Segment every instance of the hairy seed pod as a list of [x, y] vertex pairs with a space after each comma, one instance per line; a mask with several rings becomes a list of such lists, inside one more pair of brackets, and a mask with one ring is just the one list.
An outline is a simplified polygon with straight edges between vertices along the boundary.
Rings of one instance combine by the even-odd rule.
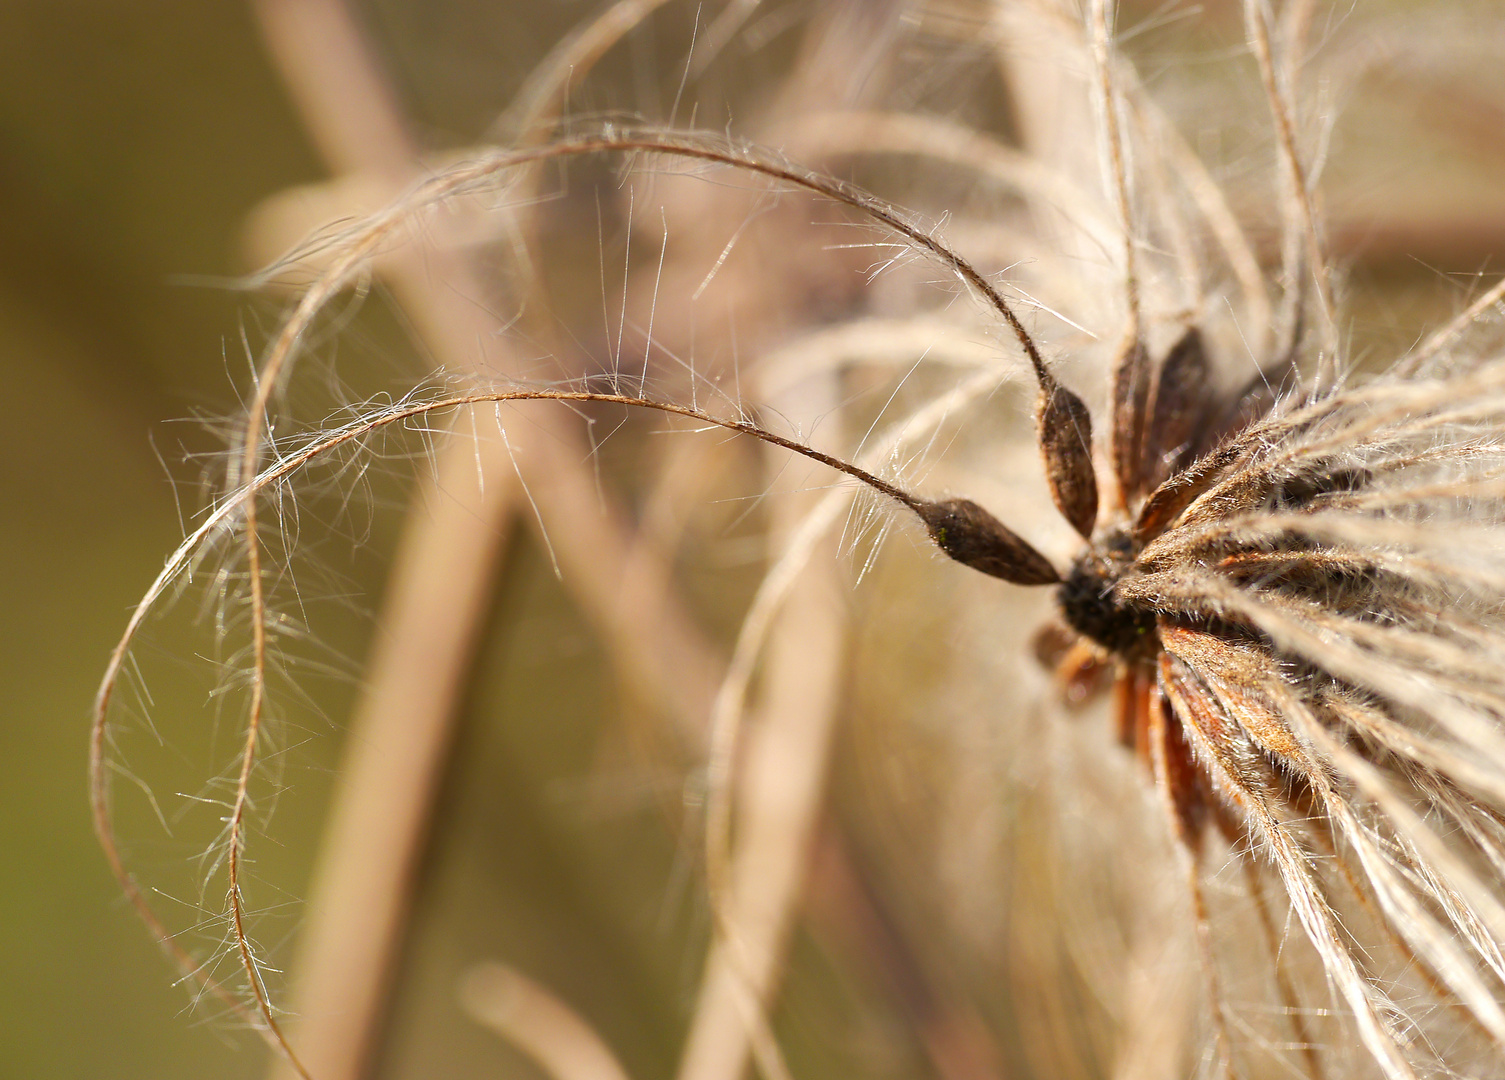
[[1052, 497], [1059, 511], [1080, 535], [1086, 538], [1091, 536], [1097, 518], [1098, 493], [1092, 455], [1092, 430], [1090, 414], [1085, 404], [1078, 396], [1052, 379], [1042, 383], [1038, 399], [1037, 418], [1038, 436]]
[[981, 572], [1019, 585], [1040, 585], [1056, 583], [1061, 579], [1054, 566], [1030, 545], [975, 502], [963, 498], [934, 502], [918, 502], [916, 509], [936, 545], [951, 558]]

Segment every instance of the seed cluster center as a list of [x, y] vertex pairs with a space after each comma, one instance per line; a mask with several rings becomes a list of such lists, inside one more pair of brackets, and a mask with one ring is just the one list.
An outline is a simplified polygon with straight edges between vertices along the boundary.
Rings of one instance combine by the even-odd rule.
[[1120, 602], [1116, 586], [1133, 563], [1133, 544], [1125, 531], [1116, 529], [1100, 538], [1076, 559], [1068, 576], [1058, 588], [1057, 598], [1066, 622], [1075, 630], [1116, 655], [1129, 658], [1153, 646], [1156, 619], [1153, 611]]

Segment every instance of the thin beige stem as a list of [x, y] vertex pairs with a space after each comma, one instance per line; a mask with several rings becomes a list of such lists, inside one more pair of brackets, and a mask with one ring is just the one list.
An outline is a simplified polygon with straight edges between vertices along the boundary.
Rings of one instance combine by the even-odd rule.
[[1420, 346], [1396, 364], [1392, 372], [1395, 377], [1403, 379], [1416, 373], [1428, 362], [1460, 337], [1491, 308], [1505, 300], [1505, 279], [1502, 279], [1480, 296], [1446, 325], [1437, 331]]
[[[264, 714], [267, 647], [265, 598], [261, 570], [255, 500], [247, 500], [243, 520], [253, 639], [252, 676], [243, 751], [229, 818], [226, 861], [229, 891], [230, 918], [234, 945], [252, 997], [263, 1024], [297, 1075], [309, 1080], [309, 1074], [285, 1037], [276, 1019], [246, 928], [247, 916], [241, 882], [242, 859], [245, 842], [245, 819], [250, 799], [249, 786], [255, 764]], [[255, 461], [248, 450], [242, 465], [248, 474]]]
[[[1272, 49], [1263, 0], [1244, 0], [1244, 18], [1276, 129], [1277, 143], [1288, 190], [1288, 206], [1285, 230], [1301, 239], [1309, 272], [1315, 282], [1321, 322], [1322, 346], [1330, 362], [1335, 358], [1338, 343], [1335, 304], [1333, 299], [1329, 264], [1324, 252], [1311, 191], [1297, 142], [1296, 124], [1288, 86], [1284, 88]], [[1284, 43], [1287, 61], [1299, 53], [1301, 42], [1289, 40]], [[1302, 286], [1299, 280], [1288, 280], [1287, 287], [1300, 291]], [[1305, 21], [1296, 20], [1292, 29], [1304, 29]], [[1287, 274], [1297, 278], [1294, 267], [1287, 265]]]
[[[851, 498], [846, 491], [831, 492], [809, 511], [789, 538], [779, 558], [767, 572], [740, 629], [737, 643], [714, 706], [707, 759], [706, 874], [712, 911], [718, 926], [734, 926], [738, 876], [731, 843], [733, 808], [732, 783], [734, 763], [741, 760], [747, 709], [746, 701], [758, 658], [821, 540], [834, 525]], [[870, 442], [864, 461], [879, 461], [925, 437], [944, 419], [998, 386], [998, 375], [986, 370], [898, 422]], [[741, 999], [746, 1010], [746, 977], [724, 981], [720, 999], [730, 1005]], [[743, 1023], [750, 1023], [749, 1038], [762, 1038], [764, 1021], [761, 1012], [744, 1012]], [[741, 958], [727, 946], [717, 958], [729, 965]]]
[[1092, 48], [1099, 104], [1102, 113], [1108, 172], [1123, 235], [1124, 255], [1124, 289], [1128, 320], [1125, 336], [1126, 340], [1139, 340], [1141, 321], [1137, 249], [1133, 229], [1133, 216], [1130, 198], [1128, 168], [1119, 118], [1118, 99], [1114, 84], [1111, 34], [1107, 0], [1092, 0], [1090, 11]]
[[473, 1020], [489, 1029], [529, 1057], [554, 1080], [629, 1080], [628, 1074], [604, 1040], [583, 1018], [552, 992], [511, 967], [491, 962], [474, 965], [464, 976], [459, 989], [460, 1003]]
[[[829, 557], [813, 559], [805, 565], [770, 630], [760, 702], [736, 781], [740, 812], [726, 905], [716, 913], [719, 930], [703, 975], [699, 999], [679, 1067], [679, 1080], [738, 1080], [764, 1028], [757, 1013], [765, 1016], [777, 984], [788, 938], [811, 859], [834, 740], [844, 653], [843, 593], [834, 549]], [[774, 404], [786, 410], [797, 408], [806, 421], [828, 415], [838, 391], [829, 376]], [[777, 500], [773, 538], [787, 538], [820, 498], [787, 491]], [[769, 460], [771, 480], [780, 477], [785, 461]]]
[[[258, 507], [252, 498], [243, 507], [243, 531], [252, 633], [252, 667], [244, 749], [229, 817], [227, 865], [230, 912], [234, 942], [257, 1009], [293, 1069], [301, 1076], [308, 1075], [279, 1029], [248, 940], [241, 875], [246, 813], [265, 707], [267, 647], [266, 632], [267, 613], [258, 530]], [[338, 262], [343, 273], [330, 275], [305, 293], [287, 331], [279, 336], [258, 373], [256, 389], [245, 417], [238, 476], [249, 478], [256, 474], [260, 461], [268, 409], [301, 336], [301, 330], [336, 292], [346, 276], [367, 258], [376, 241], [374, 233], [351, 247]]]
[[1247, 892], [1253, 904], [1269, 952], [1272, 974], [1294, 1038], [1295, 1049], [1301, 1053], [1309, 1080], [1326, 1080], [1326, 1074], [1319, 1056], [1317, 1043], [1301, 1010], [1300, 1000], [1295, 986], [1286, 968], [1285, 955], [1264, 890], [1260, 867], [1254, 858], [1247, 854], [1238, 859], [1243, 871]]

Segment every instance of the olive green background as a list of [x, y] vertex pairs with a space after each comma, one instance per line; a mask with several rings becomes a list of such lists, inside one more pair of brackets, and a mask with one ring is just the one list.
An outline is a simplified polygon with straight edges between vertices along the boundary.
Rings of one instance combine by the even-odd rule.
[[[170, 477], [182, 483], [185, 511], [199, 505], [198, 466], [181, 464], [183, 451], [210, 452], [221, 444], [188, 417], [233, 415], [245, 367], [240, 327], [265, 325], [270, 306], [215, 284], [251, 269], [240, 254], [243, 217], [263, 198], [291, 184], [317, 180], [322, 172], [277, 82], [247, 5], [186, 0], [10, 0], [0, 5], [0, 380], [5, 406], [0, 425], [0, 635], [0, 1074], [17, 1077], [224, 1078], [259, 1075], [265, 1059], [259, 1041], [189, 1009], [189, 998], [120, 896], [91, 835], [84, 784], [90, 697], [129, 611], [182, 533]], [[520, 69], [507, 48], [538, 54], [525, 30], [503, 35], [470, 10], [462, 21], [453, 7], [426, 19], [402, 10], [364, 12], [368, 27], [390, 57], [400, 84], [422, 84], [431, 97], [409, 103], [421, 121], [432, 115], [435, 142], [472, 137], [516, 84], [501, 73]], [[299, 781], [313, 803], [320, 797], [336, 740], [325, 740]], [[314, 822], [289, 813], [280, 831], [295, 864], [308, 847]], [[407, 76], [439, 55], [449, 59], [419, 81]], [[566, 3], [557, 14], [573, 21], [585, 8]], [[488, 5], [493, 21], [509, 5]]]
[[255, 1045], [183, 1015], [189, 1000], [119, 894], [89, 830], [84, 772], [89, 705], [106, 657], [129, 611], [181, 534], [172, 489], [152, 442], [171, 458], [181, 436], [201, 451], [214, 443], [187, 425], [167, 424], [198, 410], [226, 414], [236, 402], [221, 356], [233, 343], [242, 301], [232, 294], [175, 280], [185, 274], [224, 276], [244, 271], [236, 253], [241, 218], [258, 199], [290, 182], [313, 178], [317, 168], [263, 55], [248, 11], [238, 4], [10, 1], [0, 6], [0, 380], [7, 405], [0, 431], [3, 646], [0, 650], [0, 853], [0, 1071], [9, 1076], [159, 1078], [256, 1075], [261, 1055]]

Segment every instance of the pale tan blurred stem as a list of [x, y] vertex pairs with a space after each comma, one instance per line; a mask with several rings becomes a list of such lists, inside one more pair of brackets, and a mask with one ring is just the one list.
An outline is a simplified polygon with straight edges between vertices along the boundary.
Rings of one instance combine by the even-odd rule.
[[[466, 675], [511, 507], [511, 475], [493, 467], [483, 495], [475, 462], [458, 441], [439, 455], [438, 486], [453, 493], [447, 498], [427, 489], [420, 498], [436, 511], [412, 516], [394, 565], [363, 697], [351, 720], [346, 752], [311, 890], [294, 976], [293, 1008], [302, 1055], [317, 1080], [355, 1080], [371, 1051], [373, 1026], [383, 1006], [433, 798], [452, 730], [456, 700]], [[311, 135], [335, 173], [372, 170], [400, 187], [415, 157], [388, 89], [367, 54], [341, 3], [266, 0], [257, 4], [265, 36]], [[278, 1060], [272, 1075], [287, 1078], [288, 1066]], [[409, 311], [423, 330], [425, 310]]]
[[[315, 878], [295, 972], [294, 1008], [304, 1060], [317, 1080], [356, 1080], [370, 1053], [401, 935], [436, 784], [500, 553], [506, 521], [518, 504], [512, 456], [501, 442], [456, 438], [439, 449], [437, 494], [427, 487], [420, 500], [435, 512], [414, 517], [394, 570], [365, 693], [351, 722], [350, 745]], [[650, 597], [617, 589], [616, 571], [636, 549], [620, 519], [600, 504], [579, 429], [562, 410], [551, 410], [516, 428], [511, 450], [527, 473], [567, 585], [613, 649], [614, 660], [650, 697], [661, 698], [685, 730], [702, 726], [718, 663], [660, 590]], [[394, 196], [413, 176], [418, 150], [406, 135], [395, 100], [340, 0], [258, 0], [256, 7], [270, 49], [320, 151], [336, 174], [375, 174], [389, 179]], [[383, 264], [393, 292], [429, 352], [450, 371], [513, 368], [484, 300], [487, 291], [460, 254], [410, 248]]]
[[[438, 481], [424, 487], [430, 513], [412, 513], [395, 563], [363, 698], [352, 721], [309, 903], [298, 957], [295, 1008], [301, 1055], [315, 1080], [334, 1080], [359, 1076], [371, 1041], [372, 1022], [381, 1012], [433, 800], [443, 769], [457, 703], [489, 605], [493, 574], [502, 553], [510, 498], [498, 489], [510, 487], [508, 475], [493, 477], [484, 495], [478, 488], [474, 460], [452, 453], [440, 456]], [[274, 1074], [289, 1076], [287, 1063], [278, 1061]]]
[[835, 829], [827, 828], [819, 839], [808, 896], [808, 915], [824, 942], [833, 942], [851, 956], [856, 965], [854, 979], [882, 986], [923, 1043], [939, 1080], [1000, 1080], [1008, 1074], [987, 1025], [971, 1003], [956, 996], [946, 978], [936, 978], [916, 952], [908, 946], [898, 920], [859, 864], [852, 846], [833, 843]]
[[[794, 918], [804, 892], [824, 801], [842, 680], [845, 631], [844, 594], [833, 537], [825, 539], [824, 550], [806, 564], [770, 631], [759, 700], [749, 723], [736, 773], [736, 845], [731, 864], [730, 892], [703, 976], [693, 1022], [680, 1064], [679, 1080], [738, 1080], [767, 1028], [764, 1019], [775, 995]], [[835, 381], [828, 375], [807, 381], [774, 405], [806, 424], [826, 414], [836, 398]], [[775, 545], [789, 538], [821, 493], [784, 491], [772, 499]], [[769, 454], [769, 472], [775, 479], [786, 474], [787, 458]], [[765, 1073], [771, 1063], [759, 1059]]]
[[1194, 994], [1182, 953], [1183, 942], [1179, 938], [1160, 936], [1140, 929], [1129, 953], [1130, 968], [1125, 974], [1122, 1006], [1124, 1036], [1112, 1066], [1112, 1080], [1168, 1080], [1189, 1074], [1186, 1061], [1175, 1049], [1186, 1045], [1188, 1020], [1196, 1014], [1192, 1002]]
[[[726, 896], [712, 895], [718, 931], [706, 962], [691, 1028], [680, 1062], [679, 1080], [739, 1080], [753, 1055], [767, 1080], [776, 1080], [786, 1070], [767, 1018], [785, 962], [790, 932], [804, 896], [825, 797], [840, 694], [845, 643], [844, 593], [834, 549], [809, 560], [770, 629], [759, 700], [729, 782], [736, 785], [736, 835]], [[801, 54], [763, 125], [776, 128], [780, 117], [808, 112], [812, 104], [848, 106], [882, 80], [882, 46], [900, 14], [893, 2], [824, 7], [807, 30]], [[820, 420], [828, 437], [839, 403], [838, 386], [829, 374], [805, 380], [789, 393], [773, 396], [776, 409], [808, 427]], [[819, 503], [818, 494], [786, 492], [774, 499], [771, 537], [776, 545], [795, 533], [802, 517]], [[780, 477], [789, 464], [782, 454], [770, 458], [770, 475]]]
[[727, 938], [714, 947], [704, 975], [694, 1021], [678, 1074], [682, 1080], [736, 1080], [745, 1070], [753, 1024], [749, 1009], [764, 1010], [776, 987], [789, 932], [803, 887], [825, 788], [842, 660], [841, 589], [835, 578], [836, 563], [829, 558], [813, 561], [795, 588], [770, 645], [763, 696], [749, 735], [740, 786], [738, 835]]
[[554, 1080], [629, 1080], [628, 1075], [607, 1045], [581, 1017], [553, 993], [516, 970], [499, 963], [489, 962], [476, 965], [465, 974], [459, 989], [460, 1004], [471, 1017], [526, 1054]]
[[[1038, 3], [997, 3], [992, 18], [998, 34], [997, 63], [1009, 93], [1022, 151], [1038, 167], [1075, 179], [1090, 190], [1092, 181], [1103, 178], [1090, 97], [1082, 92], [1087, 76], [1080, 41], [1081, 21], [1051, 5]], [[1123, 246], [1123, 227], [1098, 214], [1052, 232], [1046, 241], [1063, 257], [1096, 262], [1103, 252]]]

